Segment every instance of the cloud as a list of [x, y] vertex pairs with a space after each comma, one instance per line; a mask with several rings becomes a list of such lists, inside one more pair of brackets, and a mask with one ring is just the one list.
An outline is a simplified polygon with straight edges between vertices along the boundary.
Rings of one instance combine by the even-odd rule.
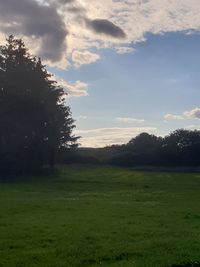
[[92, 20], [86, 19], [86, 23], [89, 28], [92, 29], [95, 33], [100, 34], [104, 34], [114, 38], [123, 39], [127, 36], [126, 35], [124, 31], [119, 27], [110, 21], [105, 19], [96, 19]]
[[182, 120], [185, 118], [183, 116], [179, 115], [170, 114], [166, 114], [164, 117], [164, 119], [169, 120]]
[[34, 46], [38, 46], [38, 54], [44, 59], [50, 60], [52, 62], [56, 62], [62, 59], [63, 55], [67, 48], [66, 39], [68, 32], [65, 25], [64, 21], [62, 17], [53, 6], [49, 5], [44, 5], [34, 0], [0, 0], [0, 14], [1, 32], [8, 34], [13, 34], [18, 35], [23, 37], [27, 37], [34, 42]]
[[135, 49], [131, 47], [116, 47], [115, 49], [118, 54], [127, 54], [135, 52]]
[[77, 97], [87, 96], [88, 94], [88, 84], [80, 81], [79, 80], [74, 83], [70, 83], [66, 81], [65, 80], [58, 77], [56, 77], [56, 79], [58, 83], [59, 87], [60, 85], [68, 95], [70, 98], [70, 96]]
[[[112, 48], [119, 53], [131, 52], [130, 44], [133, 46], [136, 42], [144, 42], [146, 33], [161, 34], [168, 32], [172, 32], [183, 31], [190, 34], [200, 30], [200, 7], [199, 0], [175, 0], [171, 1], [167, 0], [128, 0], [124, 1], [120, 0], [61, 0], [0, 0], [0, 25], [1, 23], [0, 35], [7, 35], [13, 33], [19, 37], [23, 37], [31, 51], [45, 59], [49, 64], [53, 64], [59, 67], [70, 66], [93, 63], [96, 60], [100, 59], [99, 55], [93, 53], [94, 49]], [[88, 54], [89, 60], [86, 59]]]
[[68, 4], [76, 1], [74, 0], [57, 0], [57, 2], [61, 3], [59, 4], [65, 4], [63, 5]]
[[80, 67], [80, 66], [89, 64], [94, 63], [100, 59], [100, 56], [98, 54], [90, 52], [91, 51], [74, 51], [72, 55], [72, 59], [75, 66], [76, 67]]
[[143, 132], [153, 133], [157, 133], [157, 128], [149, 127], [138, 127], [120, 128], [114, 127], [116, 128], [104, 128], [85, 130], [76, 130], [75, 133], [83, 137], [80, 140], [81, 145], [84, 147], [104, 147], [109, 145], [118, 144], [122, 144], [127, 143], [130, 139]]
[[193, 119], [200, 119], [200, 108], [197, 108], [193, 109], [194, 110], [184, 112], [184, 114], [183, 114], [186, 118]]
[[190, 111], [183, 112], [182, 114], [178, 115], [171, 114], [167, 114], [163, 117], [167, 120], [179, 120], [194, 119], [200, 119], [200, 108], [195, 108]]
[[146, 121], [143, 119], [139, 119], [127, 117], [119, 117], [115, 119], [117, 120], [116, 121], [124, 123], [143, 123]]
[[86, 118], [88, 117], [84, 115], [80, 115], [77, 119], [84, 120], [88, 119]]
[[189, 125], [185, 127], [186, 129], [193, 130], [200, 130], [200, 125]]

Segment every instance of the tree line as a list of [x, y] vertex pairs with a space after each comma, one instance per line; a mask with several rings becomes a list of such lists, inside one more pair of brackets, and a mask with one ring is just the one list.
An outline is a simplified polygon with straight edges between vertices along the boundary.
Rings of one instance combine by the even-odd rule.
[[[114, 145], [101, 148], [79, 148], [76, 153], [73, 153], [72, 157], [74, 162], [86, 163], [107, 164], [130, 167], [145, 166], [181, 167], [188, 167], [190, 166], [195, 167], [200, 166], [200, 131], [196, 130], [179, 129], [164, 137], [157, 136], [146, 133], [142, 133], [131, 139], [128, 143], [121, 145]], [[71, 162], [70, 157], [63, 153], [61, 159], [60, 157], [61, 162], [66, 163]]]
[[114, 153], [109, 160], [111, 164], [117, 165], [128, 166], [152, 165], [155, 166], [168, 166], [173, 167], [178, 166], [182, 167], [189, 166], [200, 166], [200, 131], [194, 130], [179, 129], [175, 131], [164, 137], [159, 137], [146, 133], [142, 133], [129, 141], [127, 144], [121, 146], [117, 146]]
[[30, 172], [41, 169], [45, 166], [54, 166], [56, 159], [56, 155], [61, 148], [69, 148], [77, 145], [77, 137], [73, 135], [74, 121], [72, 118], [70, 108], [65, 104], [66, 94], [63, 88], [59, 86], [46, 69], [39, 58], [30, 55], [21, 39], [17, 39], [12, 35], [8, 37], [5, 45], [0, 46], [0, 140], [0, 173], [5, 173]]

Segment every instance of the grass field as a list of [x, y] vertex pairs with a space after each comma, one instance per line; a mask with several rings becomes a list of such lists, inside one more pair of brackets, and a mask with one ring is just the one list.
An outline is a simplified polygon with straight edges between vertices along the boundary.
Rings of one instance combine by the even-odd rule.
[[200, 261], [200, 174], [165, 173], [147, 172], [137, 172], [132, 170], [108, 167], [71, 166], [61, 168], [60, 172], [49, 177], [42, 177], [28, 180], [18, 179], [18, 181], [0, 182], [0, 267], [93, 267], [97, 266], [120, 267], [166, 267], [179, 263]]

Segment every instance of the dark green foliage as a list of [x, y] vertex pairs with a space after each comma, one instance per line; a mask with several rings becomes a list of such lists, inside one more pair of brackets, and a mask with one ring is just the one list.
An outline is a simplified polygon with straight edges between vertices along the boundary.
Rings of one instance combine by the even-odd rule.
[[56, 82], [52, 80], [50, 75], [42, 64], [40, 59], [31, 56], [28, 52], [22, 40], [15, 39], [12, 35], [7, 40], [6, 45], [0, 47], [0, 143], [0, 171], [5, 173], [12, 172], [36, 170], [42, 168], [45, 164], [54, 165], [56, 151], [60, 146], [68, 147], [73, 145], [77, 139], [71, 134], [74, 127], [70, 109], [65, 104], [65, 95], [63, 89], [58, 86]]
[[162, 144], [160, 151], [160, 155], [161, 163], [163, 163], [167, 165], [192, 166], [199, 166], [200, 164], [200, 131], [194, 130], [196, 131], [191, 131], [187, 130], [179, 129], [164, 138]]
[[145, 133], [140, 134], [134, 138], [127, 144], [117, 148], [108, 162], [115, 165], [124, 166], [145, 166], [149, 165], [160, 166], [193, 166], [195, 167], [200, 166], [200, 131], [192, 131], [180, 129], [173, 132], [169, 135], [163, 138], [152, 135]]
[[118, 150], [121, 151], [121, 147], [123, 146], [114, 145], [112, 146], [100, 148], [81, 148], [81, 146], [78, 150], [78, 152], [81, 156], [91, 158], [92, 160], [92, 158], [100, 163], [104, 163], [108, 160], [115, 154], [116, 154]]
[[134, 150], [134, 153], [138, 153], [149, 154], [156, 153], [157, 151], [160, 147], [162, 143], [162, 138], [154, 135], [151, 135], [147, 133], [142, 133], [140, 134], [128, 142], [127, 147], [130, 151]]
[[56, 158], [56, 163], [59, 164], [70, 164], [74, 163], [79, 164], [97, 164], [99, 161], [94, 157], [80, 153], [79, 150], [75, 149], [70, 149], [63, 147], [61, 147], [58, 151]]

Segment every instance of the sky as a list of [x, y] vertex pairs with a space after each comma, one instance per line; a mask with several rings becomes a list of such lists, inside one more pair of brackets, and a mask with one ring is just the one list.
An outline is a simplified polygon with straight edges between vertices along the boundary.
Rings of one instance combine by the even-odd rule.
[[108, 145], [125, 143], [138, 134], [144, 132], [163, 136], [178, 128], [195, 129], [200, 129], [200, 36], [200, 0], [58, 0], [0, 0], [0, 40], [2, 44], [8, 34], [12, 34], [24, 40], [32, 54], [40, 56], [51, 73], [68, 94], [65, 104], [70, 105], [76, 127], [75, 134], [82, 136], [79, 142], [83, 147], [102, 147]]

